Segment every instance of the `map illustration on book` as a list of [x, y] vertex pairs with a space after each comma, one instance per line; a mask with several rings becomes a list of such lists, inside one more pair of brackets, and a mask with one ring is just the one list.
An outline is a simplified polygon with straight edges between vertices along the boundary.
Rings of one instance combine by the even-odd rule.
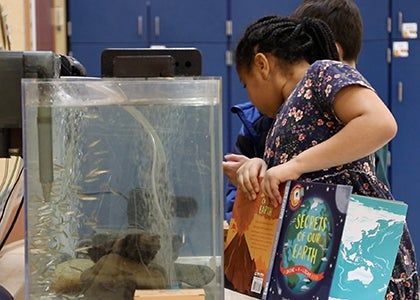
[[357, 299], [384, 300], [401, 238], [407, 211], [407, 204], [401, 201], [386, 200], [356, 195], [351, 195], [348, 211], [341, 244], [330, 295], [330, 300], [341, 299]]
[[328, 299], [343, 230], [352, 187], [351, 186], [299, 181], [289, 181], [285, 189], [286, 193], [283, 200], [284, 212], [281, 224], [278, 229], [279, 238], [277, 244], [273, 249], [270, 268], [271, 274], [267, 275], [263, 296], [266, 300], [285, 299], [301, 300], [314, 299], [322, 300]]
[[256, 200], [251, 201], [244, 197], [242, 192], [238, 189], [233, 208], [232, 215], [225, 244], [224, 257], [225, 288], [236, 293], [258, 299], [262, 299], [263, 285], [266, 279], [269, 264], [276, 234], [277, 224], [281, 215], [281, 206], [274, 207], [269, 200], [265, 197], [263, 193], [259, 193]]

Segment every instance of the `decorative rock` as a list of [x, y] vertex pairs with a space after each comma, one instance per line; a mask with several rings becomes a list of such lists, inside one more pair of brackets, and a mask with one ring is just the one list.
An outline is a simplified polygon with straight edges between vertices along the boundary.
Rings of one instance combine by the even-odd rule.
[[121, 256], [120, 254], [111, 253], [100, 258], [94, 266], [84, 271], [80, 277], [81, 283], [85, 298], [89, 300], [102, 300], [106, 299], [119, 300], [133, 300], [135, 289], [163, 289], [166, 285], [166, 279], [161, 269], [153, 266], [154, 265], [147, 266]]
[[215, 276], [215, 272], [209, 267], [204, 265], [200, 265], [186, 264], [175, 263], [175, 270], [178, 280], [189, 285], [193, 287], [203, 287], [211, 282]]
[[51, 283], [51, 288], [57, 293], [63, 294], [64, 293], [77, 293], [81, 291], [80, 280], [80, 276], [82, 272], [88, 269], [94, 265], [93, 261], [89, 259], [73, 259], [62, 263], [58, 264], [53, 275]]
[[88, 249], [88, 254], [91, 259], [96, 262], [104, 255], [112, 253], [118, 254], [133, 261], [147, 265], [148, 265], [155, 256], [160, 247], [160, 237], [157, 235], [150, 235], [142, 233], [138, 233], [134, 234], [128, 234], [123, 238], [111, 240], [103, 244], [96, 246], [92, 246], [92, 248]]

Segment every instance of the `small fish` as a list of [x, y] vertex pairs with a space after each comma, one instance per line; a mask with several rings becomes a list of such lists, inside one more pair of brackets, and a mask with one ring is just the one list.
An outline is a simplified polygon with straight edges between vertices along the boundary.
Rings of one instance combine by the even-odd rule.
[[86, 153], [82, 156], [81, 161], [86, 162], [88, 157], [88, 153]]
[[91, 196], [84, 194], [76, 194], [76, 197], [80, 199], [80, 200], [89, 201], [97, 200], [97, 197]]
[[72, 189], [76, 190], [80, 190], [83, 188], [81, 186], [72, 184], [69, 184], [69, 187]]
[[97, 160], [92, 164], [97, 165], [98, 165], [104, 160], [101, 158]]
[[89, 144], [88, 147], [91, 148], [97, 145], [101, 140], [99, 139]]
[[108, 151], [104, 150], [102, 151], [96, 151], [92, 154], [96, 155], [99, 155], [108, 153]]
[[37, 209], [40, 211], [51, 208], [51, 206], [49, 205], [45, 205], [39, 208]]
[[87, 250], [93, 247], [91, 246], [83, 246], [85, 247], [80, 247], [75, 249], [74, 251], [76, 252], [80, 252], [87, 253]]
[[85, 179], [84, 182], [89, 183], [94, 182], [98, 180], [98, 178], [88, 178], [90, 179]]
[[96, 222], [87, 221], [83, 223], [85, 224], [83, 225], [91, 226], [89, 227], [96, 228], [97, 224]]
[[120, 196], [128, 200], [128, 197], [126, 196], [122, 193], [115, 190], [111, 188], [110, 189], [110, 193], [117, 196]]
[[109, 170], [102, 170], [94, 169], [92, 170], [85, 176], [90, 177], [94, 177], [102, 174], [109, 173]]
[[91, 114], [86, 114], [84, 117], [87, 119], [95, 119], [99, 118], [99, 115]]
[[56, 164], [53, 164], [54, 169], [57, 170], [64, 170], [65, 169], [64, 166]]

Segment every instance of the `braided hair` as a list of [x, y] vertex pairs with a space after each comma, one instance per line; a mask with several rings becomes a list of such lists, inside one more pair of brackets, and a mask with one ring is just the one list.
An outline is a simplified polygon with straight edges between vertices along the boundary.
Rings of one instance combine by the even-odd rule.
[[326, 23], [318, 19], [304, 18], [300, 20], [277, 16], [265, 16], [249, 26], [242, 37], [237, 46], [235, 56], [236, 64], [237, 68], [243, 67], [250, 68], [254, 55], [259, 52], [271, 54], [287, 63], [293, 64], [303, 59], [311, 64], [317, 60], [326, 59], [339, 60], [339, 58], [333, 35], [330, 29]]

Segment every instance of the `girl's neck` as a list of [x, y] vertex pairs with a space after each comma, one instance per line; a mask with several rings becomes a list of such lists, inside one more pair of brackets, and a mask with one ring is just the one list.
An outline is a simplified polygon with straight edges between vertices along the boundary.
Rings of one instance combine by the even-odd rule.
[[305, 61], [301, 61], [301, 62], [292, 65], [287, 75], [288, 79], [287, 83], [284, 87], [283, 92], [284, 99], [287, 99], [296, 86], [302, 79], [310, 65], [309, 63]]

